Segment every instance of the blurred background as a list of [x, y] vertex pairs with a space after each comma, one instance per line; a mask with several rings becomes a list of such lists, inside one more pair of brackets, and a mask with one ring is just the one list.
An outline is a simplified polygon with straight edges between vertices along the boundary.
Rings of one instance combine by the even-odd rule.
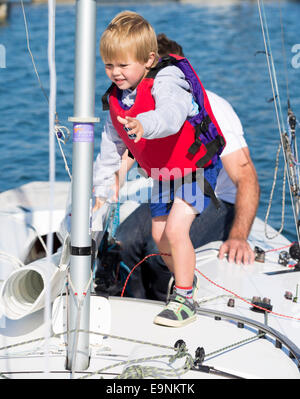
[[[101, 131], [106, 116], [101, 107], [101, 97], [109, 85], [98, 50], [99, 39], [106, 26], [117, 13], [125, 9], [133, 10], [143, 15], [153, 26], [157, 33], [162, 33], [181, 44], [185, 54], [198, 74], [205, 88], [214, 92], [228, 100], [233, 106], [241, 120], [252, 157], [258, 173], [262, 193], [258, 216], [264, 219], [273, 180], [276, 152], [280, 141], [267, 66], [262, 34], [256, 1], [244, 0], [237, 1], [221, 0], [199, 1], [195, 0], [165, 1], [110, 1], [97, 1], [97, 38], [96, 115], [102, 120], [96, 125], [95, 158], [98, 152], [101, 139]], [[5, 3], [0, 1], [0, 192], [13, 188], [32, 181], [48, 179], [48, 103], [37, 79], [27, 47], [24, 17], [20, 2]], [[300, 37], [299, 33], [300, 1], [264, 1], [284, 118], [287, 114], [287, 92], [290, 96], [293, 112], [300, 118], [300, 98], [299, 94], [300, 68]], [[75, 34], [75, 1], [57, 1], [56, 20], [57, 111], [60, 123], [72, 130], [68, 117], [73, 115], [74, 44]], [[30, 46], [45, 93], [49, 91], [49, 75], [47, 54], [48, 36], [48, 10], [46, 2], [36, 0], [24, 3], [29, 34]], [[273, 227], [279, 228], [281, 222], [283, 161], [281, 155], [279, 174], [269, 221]], [[284, 234], [291, 240], [297, 239], [290, 204], [288, 187], [286, 191], [287, 206]], [[60, 151], [57, 145], [56, 180], [69, 180]], [[72, 158], [72, 139], [63, 146], [70, 169]]]

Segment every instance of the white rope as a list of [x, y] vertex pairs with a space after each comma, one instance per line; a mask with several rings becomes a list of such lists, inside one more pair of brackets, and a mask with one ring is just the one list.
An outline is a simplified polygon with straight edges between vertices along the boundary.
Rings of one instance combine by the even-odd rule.
[[271, 208], [273, 197], [277, 179], [278, 168], [279, 164], [279, 156], [281, 149], [281, 145], [279, 142], [279, 146], [277, 151], [275, 168], [274, 169], [274, 173], [273, 182], [271, 190], [270, 195], [268, 206], [265, 217], [264, 226], [265, 237], [269, 239], [273, 239], [277, 237], [282, 231], [284, 227], [285, 205], [285, 188], [286, 182], [287, 168], [285, 163], [283, 180], [282, 193], [282, 208], [281, 221], [281, 225], [278, 231], [277, 231], [272, 235], [269, 234], [267, 230], [268, 224], [268, 220]]
[[24, 263], [19, 259], [13, 255], [3, 251], [0, 251], [0, 257], [2, 257], [6, 258], [11, 261], [16, 265], [19, 267], [23, 267], [24, 265]]
[[45, 252], [46, 256], [48, 255], [48, 249], [42, 237], [34, 226], [30, 224], [28, 224], [26, 225], [30, 228], [36, 233], [37, 237], [41, 244]]
[[[71, 174], [67, 161], [66, 157], [62, 148], [61, 143], [66, 144], [70, 136], [70, 133], [68, 128], [64, 126], [60, 126], [56, 124], [55, 127], [55, 133], [60, 150], [62, 156], [64, 161], [65, 167], [71, 181], [72, 181], [72, 177]], [[65, 137], [64, 130], [67, 132], [67, 138]], [[62, 138], [63, 136], [63, 140]]]

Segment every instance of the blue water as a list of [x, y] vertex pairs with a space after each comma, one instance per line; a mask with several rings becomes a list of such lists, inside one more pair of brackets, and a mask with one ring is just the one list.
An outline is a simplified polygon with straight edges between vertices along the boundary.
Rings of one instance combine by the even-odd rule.
[[[139, 12], [152, 23], [157, 33], [164, 32], [182, 45], [185, 53], [196, 70], [205, 87], [229, 100], [241, 119], [253, 160], [257, 170], [262, 191], [258, 215], [264, 219], [271, 187], [279, 136], [273, 103], [268, 101], [272, 96], [265, 55], [255, 53], [264, 49], [256, 2], [242, 1], [238, 4], [220, 7], [211, 7], [173, 2], [153, 4], [145, 2], [139, 4], [97, 6], [97, 38], [115, 14], [125, 8]], [[28, 182], [48, 179], [48, 104], [38, 84], [27, 49], [22, 11], [20, 5], [14, 5], [7, 24], [0, 26], [0, 45], [6, 49], [6, 68], [0, 68], [0, 157], [1, 163], [0, 192]], [[75, 7], [71, 5], [57, 5], [56, 24], [57, 111], [61, 123], [73, 128], [67, 119], [73, 115], [74, 46]], [[289, 88], [293, 109], [300, 121], [300, 101], [299, 88], [300, 68], [292, 68], [292, 47], [300, 41], [299, 29], [300, 3], [281, 1], [284, 30]], [[32, 49], [43, 85], [48, 93], [47, 28], [47, 5], [27, 5], [26, 9]], [[281, 38], [280, 19], [278, 1], [265, 4], [272, 47], [278, 78], [280, 95], [285, 119], [287, 96]], [[96, 102], [96, 114], [102, 119], [96, 128], [95, 157], [99, 146], [101, 130], [105, 117], [100, 105], [101, 97], [109, 83], [97, 51]], [[281, 156], [278, 182], [269, 222], [276, 228], [280, 227], [281, 213], [281, 195], [283, 163]], [[290, 239], [295, 239], [295, 231], [288, 190], [284, 233]], [[56, 169], [56, 180], [69, 180], [61, 156], [57, 146]], [[71, 140], [63, 147], [71, 167], [72, 144]]]

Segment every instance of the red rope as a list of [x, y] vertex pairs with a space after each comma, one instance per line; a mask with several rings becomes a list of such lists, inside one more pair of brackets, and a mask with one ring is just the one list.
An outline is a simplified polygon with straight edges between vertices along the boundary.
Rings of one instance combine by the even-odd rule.
[[197, 269], [196, 267], [195, 270], [207, 280], [211, 283], [219, 288], [220, 288], [240, 299], [246, 303], [254, 307], [272, 314], [278, 316], [282, 317], [296, 320], [300, 321], [300, 318], [298, 318], [291, 316], [286, 315], [278, 313], [272, 311], [259, 306], [252, 303], [248, 301], [244, 298], [229, 290], [211, 280]]
[[121, 297], [123, 297], [124, 293], [124, 292], [126, 288], [127, 283], [131, 275], [136, 268], [147, 259], [150, 257], [155, 256], [161, 255], [162, 256], [171, 256], [170, 254], [158, 253], [156, 254], [150, 254], [144, 257], [141, 261], [136, 264], [130, 272], [126, 279], [125, 283], [124, 284], [123, 289], [121, 293]]
[[[194, 269], [203, 277], [208, 281], [217, 287], [233, 295], [239, 299], [252, 306], [256, 308], [272, 314], [276, 316], [287, 318], [295, 320], [300, 321], [300, 318], [295, 317], [278, 313], [272, 311], [259, 306], [252, 303], [248, 301], [234, 292], [216, 283], [210, 279], [201, 272], [196, 268]], [[171, 256], [170, 254], [162, 253], [158, 253], [156, 254], [150, 254], [145, 257], [139, 262], [135, 265], [127, 277], [122, 290], [121, 297], [123, 297], [126, 286], [131, 275], [136, 268], [147, 259], [150, 257], [159, 255], [162, 256]]]
[[277, 248], [264, 251], [267, 253], [268, 252], [276, 251], [286, 248], [291, 247], [295, 242], [296, 244], [296, 241], [288, 245], [284, 246], [280, 248]]

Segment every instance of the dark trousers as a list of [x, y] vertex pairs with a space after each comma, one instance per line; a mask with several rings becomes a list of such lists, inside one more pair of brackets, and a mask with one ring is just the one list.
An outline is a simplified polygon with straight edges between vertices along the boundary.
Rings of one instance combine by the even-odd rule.
[[[127, 265], [130, 270], [141, 260], [147, 255], [152, 254], [157, 254], [159, 251], [152, 237], [152, 225], [149, 204], [142, 204], [119, 225], [116, 235], [116, 239], [121, 242], [122, 249], [121, 254], [122, 261]], [[234, 205], [221, 201], [219, 209], [211, 202], [203, 212], [196, 217], [192, 224], [190, 231], [190, 236], [194, 249], [213, 241], [223, 241], [227, 239], [231, 228], [234, 216]], [[151, 299], [165, 301], [168, 283], [171, 276], [172, 275], [159, 255], [150, 257], [135, 269], [128, 281], [128, 290], [133, 297]]]

